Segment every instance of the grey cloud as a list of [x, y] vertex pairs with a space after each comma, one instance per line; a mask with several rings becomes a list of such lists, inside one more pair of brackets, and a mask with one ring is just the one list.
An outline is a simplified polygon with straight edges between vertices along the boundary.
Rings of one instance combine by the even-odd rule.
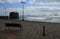
[[36, 0], [36, 2], [40, 3], [41, 2], [60, 2], [60, 0]]

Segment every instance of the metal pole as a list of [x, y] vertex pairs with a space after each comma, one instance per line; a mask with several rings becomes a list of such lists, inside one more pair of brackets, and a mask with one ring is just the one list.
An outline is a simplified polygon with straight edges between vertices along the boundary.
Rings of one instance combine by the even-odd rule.
[[3, 19], [6, 19], [6, 7], [4, 7], [5, 11], [5, 18]]
[[22, 21], [24, 21], [24, 6], [25, 2], [21, 2], [23, 5], [23, 10]]
[[4, 7], [5, 11], [5, 17], [6, 15], [6, 7]]
[[43, 36], [47, 35], [45, 33], [45, 26], [43, 26]]
[[24, 2], [23, 5], [23, 17], [22, 21], [24, 21]]

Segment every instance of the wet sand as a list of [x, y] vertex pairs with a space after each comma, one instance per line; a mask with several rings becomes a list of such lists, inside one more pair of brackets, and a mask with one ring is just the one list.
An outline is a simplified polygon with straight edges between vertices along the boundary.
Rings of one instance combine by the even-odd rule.
[[[4, 31], [0, 31], [0, 39], [60, 39], [60, 23], [55, 23], [43, 22], [34, 22], [30, 21], [32, 22], [26, 21], [21, 22], [23, 21], [19, 21], [15, 20], [17, 21], [13, 20], [0, 20], [0, 25], [2, 26], [4, 26], [4, 22], [5, 23], [20, 23], [22, 25], [23, 29], [20, 31], [21, 30], [10, 31], [12, 30], [7, 31], [1, 28], [3, 27], [0, 28]], [[45, 28], [46, 36], [42, 36], [42, 31], [43, 33], [42, 29], [43, 31], [43, 26], [47, 27]], [[2, 24], [3, 24], [3, 25], [2, 25]]]

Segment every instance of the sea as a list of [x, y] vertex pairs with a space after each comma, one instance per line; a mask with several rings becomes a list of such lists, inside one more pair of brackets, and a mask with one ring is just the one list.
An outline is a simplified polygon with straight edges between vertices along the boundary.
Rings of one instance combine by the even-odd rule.
[[60, 23], [60, 16], [24, 16], [24, 17], [23, 19], [21, 15], [19, 18], [19, 20], [25, 19], [23, 20], [29, 21], [33, 21], [44, 22], [51, 22], [56, 23]]

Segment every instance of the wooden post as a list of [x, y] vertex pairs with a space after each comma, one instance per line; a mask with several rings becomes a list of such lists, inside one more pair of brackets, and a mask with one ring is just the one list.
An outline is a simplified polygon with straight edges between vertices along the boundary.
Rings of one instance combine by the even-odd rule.
[[45, 26], [43, 26], [43, 36], [47, 35], [45, 33]]

